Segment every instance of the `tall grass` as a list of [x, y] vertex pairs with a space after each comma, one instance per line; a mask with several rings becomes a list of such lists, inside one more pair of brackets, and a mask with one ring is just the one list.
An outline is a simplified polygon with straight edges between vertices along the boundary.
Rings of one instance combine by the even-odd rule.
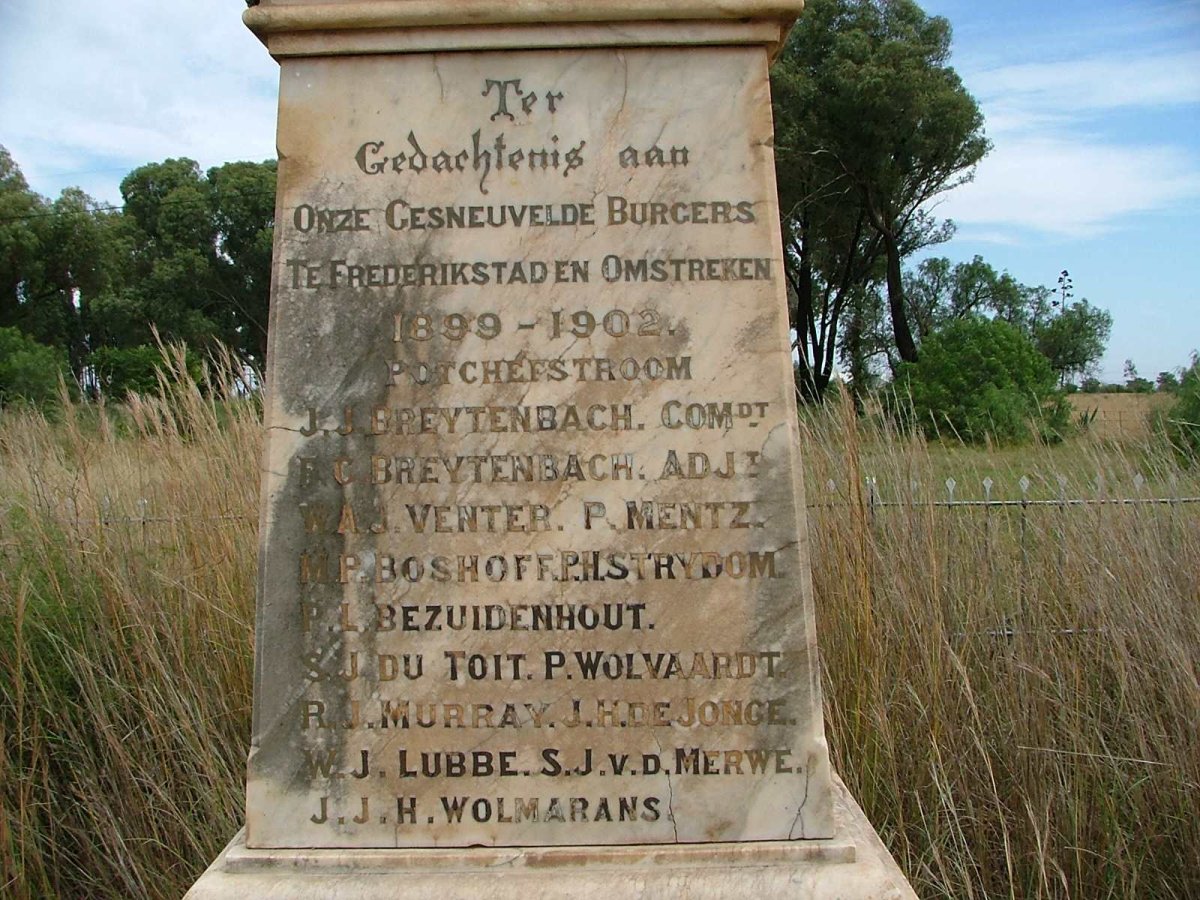
[[[923, 897], [1186, 898], [1200, 896], [1200, 506], [950, 509], [933, 504], [952, 475], [961, 496], [988, 475], [996, 480], [994, 495], [1020, 496], [1017, 478], [1030, 477], [1029, 497], [1056, 497], [1064, 473], [1076, 494], [1102, 474], [1103, 490], [1154, 490], [1195, 490], [1196, 478], [1150, 448], [1096, 443], [993, 453], [936, 447], [857, 420], [839, 406], [805, 419], [802, 437], [809, 473], [812, 541], [830, 734], [836, 764]], [[260, 429], [256, 409], [219, 380], [204, 393], [180, 379], [169, 382], [164, 399], [137, 399], [119, 410], [67, 406], [56, 423], [30, 413], [3, 414], [0, 425], [0, 895], [18, 897], [177, 897], [184, 891], [239, 825], [249, 717]], [[876, 496], [899, 504], [880, 507], [862, 489], [867, 477], [876, 479]]]
[[255, 409], [219, 380], [205, 397], [187, 377], [170, 379], [162, 398], [136, 399], [118, 416], [106, 410], [65, 405], [56, 424], [28, 411], [0, 418], [0, 707], [0, 895], [16, 897], [177, 897], [228, 838], [240, 816], [249, 715], [259, 427]]
[[[995, 495], [1022, 496], [1018, 479], [1029, 478], [1028, 499], [1063, 497], [1059, 476], [1067, 477], [1072, 497], [1137, 496], [1157, 487], [1195, 491], [1195, 475], [1177, 470], [1168, 452], [1096, 442], [1002, 454], [944, 450], [856, 420], [845, 405], [808, 419], [803, 430], [814, 510], [810, 522], [829, 727], [836, 765], [923, 898], [1195, 898], [1200, 889], [1200, 505], [1036, 505], [987, 508], [938, 505], [950, 470], [961, 493], [992, 477]], [[862, 486], [873, 478], [876, 504]]]

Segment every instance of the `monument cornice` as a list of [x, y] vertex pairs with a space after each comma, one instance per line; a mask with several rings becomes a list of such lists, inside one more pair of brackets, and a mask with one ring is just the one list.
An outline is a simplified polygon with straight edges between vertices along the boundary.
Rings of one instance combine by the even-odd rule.
[[288, 32], [357, 30], [361, 29], [607, 23], [623, 22], [774, 21], [787, 28], [804, 8], [804, 0], [611, 0], [584, 3], [553, 0], [387, 0], [311, 3], [268, 0], [244, 11], [244, 23], [261, 39]]

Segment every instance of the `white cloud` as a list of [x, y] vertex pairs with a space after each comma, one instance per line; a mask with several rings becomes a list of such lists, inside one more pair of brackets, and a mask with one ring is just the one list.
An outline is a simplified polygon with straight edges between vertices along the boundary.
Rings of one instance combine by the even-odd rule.
[[52, 4], [34, 0], [18, 0], [7, 5], [0, 26], [0, 143], [8, 146], [36, 189], [53, 194], [64, 184], [81, 183], [107, 200], [119, 200], [115, 185], [134, 166], [172, 156], [190, 156], [206, 166], [234, 159], [262, 159], [274, 156], [275, 64], [240, 21], [244, 0], [64, 0]]
[[1019, 111], [1027, 114], [1078, 115], [1085, 112], [1135, 107], [1167, 106], [1200, 102], [1200, 51], [1117, 56], [1110, 53], [1095, 57], [1009, 65], [978, 72], [971, 77], [972, 88], [989, 106]]
[[1117, 123], [1129, 121], [1128, 116], [1175, 115], [1178, 108], [1193, 109], [1200, 103], [1200, 50], [1157, 50], [1146, 44], [1135, 52], [1095, 51], [1095, 55], [1034, 62], [1019, 61], [966, 74], [965, 82], [980, 100], [995, 149], [979, 166], [975, 182], [952, 193], [938, 211], [964, 225], [977, 240], [1011, 242], [1019, 236], [1086, 238], [1118, 229], [1128, 215], [1174, 207], [1200, 198], [1200, 150], [1194, 140], [1182, 144], [1149, 134], [1125, 134]]
[[[0, 142], [10, 149], [36, 188], [50, 194], [74, 182], [105, 200], [118, 200], [118, 180], [136, 165], [173, 156], [190, 156], [206, 166], [232, 159], [262, 159], [274, 155], [276, 65], [240, 21], [243, 0], [0, 0]], [[1129, 21], [1099, 23], [1097, 35], [1076, 29], [1058, 51], [1052, 42], [992, 32], [1006, 46], [1005, 64], [963, 70], [967, 86], [981, 99], [995, 148], [979, 167], [976, 181], [951, 193], [939, 210], [986, 240], [1008, 242], [1039, 235], [1088, 236], [1118, 227], [1124, 216], [1193, 200], [1200, 195], [1200, 152], [1195, 141], [1186, 146], [1106, 130], [1109, 114], [1173, 107], [1193, 110], [1200, 101], [1200, 50], [1186, 43], [1195, 17], [1178, 4], [1145, 10]], [[1132, 36], [1134, 20], [1141, 31], [1118, 51], [1111, 46], [1113, 30]]]
[[1182, 149], [1162, 146], [1121, 146], [1057, 135], [1033, 133], [1006, 137], [980, 166], [975, 181], [952, 192], [938, 211], [962, 225], [980, 227], [975, 237], [982, 240], [981, 235], [1004, 236], [1007, 229], [1028, 229], [1068, 237], [1092, 237], [1117, 227], [1124, 216], [1170, 206], [1178, 202], [1200, 197], [1200, 171], [1193, 156]]

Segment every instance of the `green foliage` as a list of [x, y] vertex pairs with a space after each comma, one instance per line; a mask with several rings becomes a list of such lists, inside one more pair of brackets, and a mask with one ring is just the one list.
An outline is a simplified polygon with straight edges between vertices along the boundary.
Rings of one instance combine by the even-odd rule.
[[207, 348], [220, 341], [261, 366], [265, 358], [275, 194], [275, 163], [233, 162], [203, 173], [192, 159], [171, 159], [137, 168], [124, 179], [121, 186], [127, 216], [132, 220], [134, 277], [131, 292], [108, 309], [128, 317], [130, 309], [139, 310], [142, 318], [154, 324], [166, 341], [182, 340], [194, 348]]
[[18, 311], [23, 292], [22, 287], [28, 272], [35, 264], [40, 242], [31, 225], [35, 217], [42, 212], [44, 200], [30, 190], [24, 177], [15, 161], [6, 149], [0, 146], [0, 327], [17, 325]]
[[[914, 420], [930, 438], [951, 433], [968, 443], [1017, 443], [1030, 439], [1033, 424], [1043, 438], [1052, 439], [1066, 430], [1068, 415], [1064, 398], [1055, 391], [1055, 379], [1048, 363], [1027, 338], [1005, 322], [974, 317], [954, 321], [926, 338], [919, 363], [901, 365], [895, 385], [896, 397], [909, 399]], [[893, 401], [893, 414], [899, 414], [898, 401]]]
[[67, 188], [53, 203], [30, 190], [14, 159], [0, 146], [0, 327], [15, 327], [39, 343], [63, 350], [75, 380], [82, 383], [93, 352], [103, 348], [135, 349], [155, 342], [155, 332], [166, 342], [183, 341], [194, 350], [211, 349], [219, 342], [260, 367], [265, 357], [275, 190], [275, 163], [232, 163], [203, 172], [191, 159], [172, 159], [139, 167], [122, 180], [123, 211], [106, 210], [77, 188]]
[[1200, 355], [1193, 354], [1191, 365], [1184, 370], [1180, 378], [1175, 401], [1167, 410], [1161, 421], [1161, 426], [1173, 446], [1183, 455], [1193, 460], [1200, 460]]
[[[1087, 375], [1103, 355], [1112, 328], [1112, 317], [1107, 311], [1090, 306], [1086, 300], [1070, 303], [1069, 285], [1057, 292], [1042, 286], [1030, 286], [1019, 283], [1006, 272], [999, 273], [978, 255], [969, 262], [954, 264], [947, 258], [926, 258], [913, 270], [905, 273], [905, 297], [917, 336], [921, 339], [952, 321], [974, 315], [987, 315], [1006, 322], [1027, 336], [1047, 360], [1060, 385], [1067, 387], [1075, 377]], [[1067, 275], [1064, 271], [1060, 284]]]
[[1131, 359], [1125, 359], [1123, 374], [1125, 380], [1122, 390], [1129, 393], [1151, 393], [1154, 389], [1154, 383], [1140, 376], [1135, 365]]
[[92, 198], [77, 188], [67, 188], [53, 203], [31, 191], [10, 155], [0, 147], [0, 327], [16, 327], [40, 343], [62, 349], [68, 357], [72, 374], [79, 379], [92, 341], [89, 337], [92, 302], [122, 285], [130, 259], [122, 215], [101, 209]]
[[264, 163], [234, 162], [208, 170], [207, 176], [214, 198], [214, 219], [219, 237], [218, 278], [225, 296], [232, 298], [237, 312], [237, 325], [233, 332], [225, 336], [225, 342], [262, 367], [266, 356], [271, 264], [273, 247], [276, 166], [273, 161]]
[[953, 264], [947, 257], [932, 257], [921, 261], [915, 271], [907, 272], [905, 278], [905, 296], [916, 336], [921, 340], [951, 320], [991, 311], [1015, 325], [1012, 319], [1013, 311], [1022, 308], [1021, 295], [1024, 288], [1007, 273], [999, 273], [978, 255], [969, 262]]
[[1176, 372], [1170, 371], [1162, 371], [1157, 376], [1155, 388], [1157, 392], [1174, 393], [1178, 391], [1180, 387], [1180, 381], [1179, 376]]
[[1105, 310], [1090, 306], [1085, 299], [1062, 308], [1055, 314], [1033, 328], [1033, 338], [1038, 349], [1047, 359], [1062, 385], [1070, 379], [1083, 375], [1093, 368], [1103, 354], [1111, 332], [1113, 317]]
[[[945, 18], [928, 16], [911, 0], [811, 0], [772, 72], [776, 138], [776, 167], [789, 285], [790, 317], [800, 359], [799, 388], [805, 400], [818, 400], [831, 378], [843, 315], [852, 318], [842, 341], [852, 372], [866, 372], [863, 359], [884, 349], [875, 342], [880, 332], [870, 327], [881, 301], [878, 286], [886, 284], [890, 309], [899, 292], [900, 259], [951, 234], [924, 211], [929, 200], [970, 178], [971, 169], [987, 150], [979, 108], [949, 64], [950, 26]], [[903, 310], [891, 310], [892, 334], [886, 339], [904, 352], [911, 339]]]
[[68, 373], [66, 355], [61, 350], [40, 344], [16, 329], [0, 327], [0, 407], [20, 402], [42, 407], [54, 403], [58, 399], [60, 382]]
[[143, 345], [129, 348], [103, 347], [92, 353], [91, 361], [99, 387], [106, 396], [118, 400], [122, 400], [130, 393], [153, 394], [158, 392], [159, 372], [163, 367], [163, 353], [155, 346]]

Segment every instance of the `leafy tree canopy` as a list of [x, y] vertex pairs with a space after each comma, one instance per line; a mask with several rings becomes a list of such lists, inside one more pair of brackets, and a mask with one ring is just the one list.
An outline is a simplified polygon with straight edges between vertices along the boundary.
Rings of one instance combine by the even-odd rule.
[[1068, 291], [1021, 284], [1006, 272], [1000, 273], [977, 255], [969, 262], [953, 264], [947, 258], [927, 258], [905, 275], [906, 299], [918, 341], [922, 341], [950, 322], [970, 316], [983, 315], [1006, 322], [1025, 335], [1047, 360], [1061, 386], [1092, 372], [1104, 353], [1112, 326], [1112, 317], [1107, 311], [1090, 305], [1086, 299], [1075, 301]]
[[776, 129], [776, 166], [785, 241], [792, 316], [800, 356], [799, 387], [806, 398], [817, 399], [830, 379], [843, 313], [858, 313], [849, 340], [865, 334], [876, 283], [885, 282], [893, 342], [901, 358], [916, 359], [916, 347], [904, 303], [900, 261], [914, 250], [949, 237], [950, 227], [933, 221], [926, 208], [930, 200], [970, 178], [974, 165], [988, 149], [979, 108], [949, 64], [951, 30], [945, 18], [928, 16], [912, 0], [810, 0], [772, 74]]
[[[155, 324], [165, 341], [182, 340], [194, 347], [206, 347], [216, 339], [262, 365], [266, 347], [266, 311], [269, 299], [270, 252], [274, 213], [275, 163], [230, 163], [202, 174], [198, 165], [190, 159], [172, 159], [135, 168], [121, 183], [126, 213], [133, 221], [134, 264], [137, 275], [133, 288], [112, 311], [126, 317], [132, 308], [140, 309], [142, 318]], [[146, 344], [143, 332], [132, 337], [137, 344]]]
[[[102, 206], [77, 188], [68, 188], [53, 202], [31, 191], [11, 155], [0, 147], [0, 326], [15, 328], [38, 343], [64, 351], [76, 382], [95, 383], [95, 354], [105, 348], [132, 349], [154, 345], [156, 331], [163, 341], [182, 341], [198, 351], [220, 342], [259, 366], [264, 363], [275, 192], [275, 163], [234, 162], [204, 172], [189, 159], [173, 159], [138, 167], [122, 181], [123, 210]], [[104, 361], [112, 370], [116, 357]]]
[[1049, 364], [1024, 334], [1006, 322], [974, 315], [952, 321], [926, 338], [919, 362], [901, 364], [895, 386], [892, 413], [902, 416], [907, 411], [903, 404], [909, 401], [914, 422], [931, 438], [953, 435], [969, 443], [985, 442], [1014, 443], [1030, 439], [1035, 427], [1044, 438], [1060, 434], [1067, 424], [1067, 412]]
[[0, 407], [21, 403], [42, 406], [53, 404], [58, 398], [60, 381], [69, 375], [65, 353], [59, 349], [40, 344], [17, 329], [0, 327]]

